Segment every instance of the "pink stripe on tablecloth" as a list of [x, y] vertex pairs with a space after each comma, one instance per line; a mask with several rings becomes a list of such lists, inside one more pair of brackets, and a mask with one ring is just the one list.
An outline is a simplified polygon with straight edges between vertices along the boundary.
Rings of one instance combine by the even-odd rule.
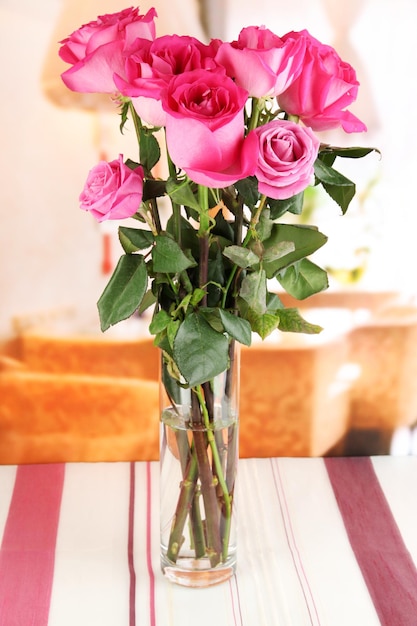
[[18, 468], [12, 497], [0, 551], [0, 626], [47, 626], [49, 611], [54, 569], [56, 541], [65, 471], [63, 463], [49, 465], [25, 465]]
[[311, 625], [320, 626], [320, 619], [313, 594], [310, 585], [298, 547], [293, 527], [286, 497], [283, 483], [279, 467], [279, 461], [276, 459], [271, 459], [271, 462], [275, 486], [285, 530], [287, 541], [292, 557], [295, 569], [302, 591], [305, 601]]
[[229, 579], [229, 586], [231, 597], [233, 616], [235, 626], [242, 626], [242, 616], [240, 600], [238, 584], [237, 579], [237, 573]]
[[129, 586], [129, 626], [136, 626], [136, 574], [134, 564], [134, 531], [135, 509], [135, 465], [132, 461], [130, 464], [130, 477], [129, 500], [129, 510], [128, 515], [129, 519], [128, 524], [128, 561], [130, 581]]
[[151, 509], [152, 500], [151, 483], [151, 466], [150, 462], [146, 462], [146, 476], [147, 498], [146, 527], [146, 544], [147, 566], [150, 584], [150, 622], [151, 626], [156, 626], [155, 598], [155, 575], [152, 566], [152, 545], [151, 526], [152, 522]]
[[366, 457], [353, 458], [326, 458], [325, 462], [328, 473], [344, 522], [351, 545], [367, 585], [382, 626], [417, 626], [417, 570], [403, 541], [399, 530], [379, 482], [370, 459]]

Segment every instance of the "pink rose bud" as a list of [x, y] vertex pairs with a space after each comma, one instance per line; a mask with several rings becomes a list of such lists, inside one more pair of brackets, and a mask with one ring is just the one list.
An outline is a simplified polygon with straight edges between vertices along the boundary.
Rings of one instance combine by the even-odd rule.
[[133, 216], [139, 208], [142, 201], [144, 172], [141, 166], [133, 170], [124, 164], [122, 154], [119, 159], [111, 162], [102, 161], [90, 170], [83, 190], [80, 196], [80, 208], [89, 212], [99, 221], [124, 219]]

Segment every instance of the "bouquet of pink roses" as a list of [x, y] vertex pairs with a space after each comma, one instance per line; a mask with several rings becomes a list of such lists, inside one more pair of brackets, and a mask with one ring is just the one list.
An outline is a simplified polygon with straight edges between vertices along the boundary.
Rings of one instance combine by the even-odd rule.
[[[371, 152], [371, 148], [340, 148], [322, 144], [316, 132], [340, 127], [348, 133], [364, 131], [366, 126], [346, 109], [357, 97], [358, 83], [353, 67], [342, 61], [334, 49], [321, 43], [304, 30], [279, 37], [265, 27], [251, 26], [242, 30], [237, 41], [227, 42], [215, 39], [206, 44], [190, 36], [171, 35], [155, 37], [155, 9], [142, 16], [137, 8], [130, 8], [86, 24], [61, 42], [60, 57], [72, 66], [61, 77], [70, 90], [109, 94], [121, 116], [120, 130], [133, 123], [139, 146], [138, 161], [121, 156], [110, 162], [102, 162], [91, 169], [80, 197], [81, 206], [98, 220], [135, 218], [139, 227], [121, 226], [118, 234], [124, 252], [98, 304], [102, 330], [153, 305], [154, 309], [150, 329], [164, 357], [163, 379], [172, 405], [179, 408], [184, 389], [192, 390], [191, 410], [186, 420], [213, 429], [212, 380], [223, 371], [232, 372], [234, 341], [249, 345], [253, 331], [264, 338], [275, 330], [316, 333], [321, 329], [305, 321], [296, 309], [285, 308], [276, 292], [268, 290], [272, 279], [299, 300], [327, 288], [327, 273], [308, 258], [326, 242], [326, 236], [314, 227], [284, 222], [286, 213], [301, 214], [305, 189], [310, 185], [322, 185], [344, 214], [355, 193], [355, 185], [333, 167], [336, 157], [360, 158]], [[186, 447], [183, 459], [184, 485], [196, 484], [196, 463], [192, 480], [187, 473], [196, 452], [199, 464], [213, 463], [212, 472], [221, 488], [217, 497], [224, 521], [220, 524], [205, 492], [207, 550], [212, 566], [226, 560], [233, 488], [220, 477], [228, 472], [222, 465], [214, 437], [200, 444], [197, 439]], [[185, 517], [177, 513], [168, 554], [170, 563], [175, 562]], [[161, 157], [161, 142], [165, 148], [169, 175], [165, 181], [155, 176], [155, 167]], [[164, 195], [170, 197], [172, 210], [166, 223], [162, 222], [157, 200]], [[196, 490], [191, 489], [179, 499], [188, 511]], [[209, 458], [198, 447], [211, 447]], [[163, 128], [164, 142], [159, 140]]]

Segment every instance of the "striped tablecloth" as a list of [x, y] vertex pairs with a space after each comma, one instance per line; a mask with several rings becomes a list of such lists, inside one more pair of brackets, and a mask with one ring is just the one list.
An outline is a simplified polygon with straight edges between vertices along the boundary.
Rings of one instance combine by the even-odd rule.
[[208, 589], [184, 589], [166, 581], [159, 570], [158, 491], [158, 463], [128, 463], [9, 466], [0, 467], [0, 626], [214, 626], [377, 626], [417, 626], [417, 457], [380, 457], [370, 458], [298, 459], [249, 459], [240, 461], [238, 513], [239, 527], [238, 573], [228, 582]]

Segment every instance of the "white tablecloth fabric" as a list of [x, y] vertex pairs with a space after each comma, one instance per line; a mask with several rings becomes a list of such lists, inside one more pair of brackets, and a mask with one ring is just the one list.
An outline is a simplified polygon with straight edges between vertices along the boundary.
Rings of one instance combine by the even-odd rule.
[[[158, 487], [159, 467], [157, 463], [124, 463], [68, 464], [60, 467], [63, 479], [50, 588], [46, 607], [26, 606], [31, 584], [44, 584], [35, 578], [40, 572], [22, 571], [11, 592], [8, 587], [14, 568], [24, 568], [24, 555], [19, 554], [19, 537], [12, 527], [11, 510], [23, 519], [18, 533], [33, 532], [32, 516], [41, 515], [27, 501], [17, 502], [16, 479], [19, 472], [34, 473], [34, 480], [40, 479], [36, 466], [0, 466], [0, 559], [0, 626], [208, 626], [377, 626], [382, 623], [392, 626], [417, 626], [417, 615], [401, 617], [402, 622], [384, 622], [378, 613], [350, 542], [324, 459], [275, 459], [249, 459], [240, 461], [238, 484], [238, 566], [236, 575], [228, 582], [206, 589], [186, 589], [165, 581], [159, 566], [159, 516]], [[417, 457], [374, 457], [371, 462], [414, 568], [417, 560]], [[57, 466], [41, 466], [47, 478], [41, 478], [47, 490], [48, 475], [57, 471]], [[14, 596], [13, 607], [7, 602], [6, 594]]]

